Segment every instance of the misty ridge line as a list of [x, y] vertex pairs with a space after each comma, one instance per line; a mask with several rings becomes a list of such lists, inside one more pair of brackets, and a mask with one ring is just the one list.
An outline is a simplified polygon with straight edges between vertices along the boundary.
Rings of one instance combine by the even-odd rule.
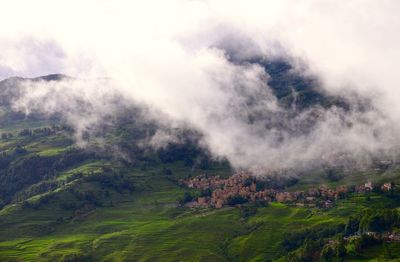
[[[21, 3], [16, 0], [15, 4], [8, 4], [9, 10], [0, 20], [10, 26], [0, 31], [0, 76], [36, 76], [58, 71], [78, 78], [73, 80], [25, 82], [17, 99], [12, 101], [13, 108], [27, 113], [38, 112], [49, 115], [56, 114], [75, 129], [75, 140], [84, 147], [86, 133], [96, 134], [99, 141], [105, 127], [111, 128], [122, 106], [146, 108], [136, 119], [144, 123], [157, 122], [161, 128], [142, 142], [142, 146], [161, 147], [171, 142], [182, 143], [182, 129], [191, 129], [200, 135], [199, 144], [216, 158], [226, 158], [236, 168], [260, 170], [265, 173], [285, 169], [306, 169], [312, 167], [346, 165], [350, 166], [367, 165], [376, 159], [397, 160], [400, 146], [398, 135], [400, 128], [399, 86], [400, 80], [395, 69], [399, 67], [400, 21], [398, 14], [399, 2], [390, 0], [382, 4], [372, 0], [351, 0], [338, 5], [331, 1], [323, 2], [312, 0], [288, 0], [274, 1], [256, 0], [251, 2], [218, 0], [204, 1], [171, 0], [166, 3], [152, 0], [139, 3], [122, 0], [115, 5], [90, 1], [83, 4], [77, 1], [55, 4], [48, 0], [37, 3], [24, 3], [25, 10], [19, 9]], [[71, 12], [75, 14], [75, 19], [70, 19]]]
[[[28, 115], [32, 113], [44, 114], [49, 117], [57, 115], [73, 128], [75, 139], [80, 146], [87, 146], [83, 134], [96, 134], [97, 138], [107, 135], [102, 133], [106, 126], [114, 125], [113, 119], [119, 112], [138, 106], [147, 109], [140, 114], [135, 116], [141, 123], [156, 122], [158, 130], [150, 137], [140, 142], [143, 148], [149, 147], [156, 148], [164, 147], [169, 143], [179, 143], [183, 141], [180, 137], [182, 129], [192, 129], [200, 133], [200, 145], [218, 159], [227, 159], [234, 168], [250, 170], [256, 174], [272, 174], [277, 171], [291, 169], [303, 170], [318, 167], [330, 167], [346, 165], [368, 165], [374, 159], [389, 158], [394, 161], [397, 156], [398, 144], [393, 143], [390, 124], [376, 108], [361, 108], [359, 97], [337, 104], [325, 107], [317, 103], [306, 105], [296, 105], [296, 91], [291, 87], [290, 95], [293, 99], [290, 103], [279, 101], [274, 90], [267, 83], [272, 80], [261, 64], [246, 62], [244, 66], [240, 64], [237, 69], [247, 74], [246, 69], [256, 68], [258, 75], [249, 79], [236, 76], [230, 82], [221, 84], [218, 78], [215, 85], [217, 92], [208, 94], [212, 97], [219, 93], [220, 98], [212, 103], [198, 104], [193, 115], [188, 107], [188, 113], [183, 117], [170, 115], [157, 105], [157, 101], [140, 105], [135, 97], [109, 79], [76, 79], [69, 77], [52, 80], [21, 81], [20, 86], [20, 93], [12, 102], [12, 110], [21, 111]], [[289, 75], [295, 73], [288, 69]]]

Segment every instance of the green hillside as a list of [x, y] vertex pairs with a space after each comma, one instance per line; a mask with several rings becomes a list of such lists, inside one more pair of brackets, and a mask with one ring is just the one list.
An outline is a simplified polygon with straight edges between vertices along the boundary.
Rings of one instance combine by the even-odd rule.
[[[46, 117], [40, 114], [27, 116], [11, 110], [8, 102], [16, 94], [7, 80], [1, 84], [0, 107], [0, 261], [314, 261], [400, 261], [400, 242], [369, 239], [366, 234], [371, 231], [383, 234], [400, 232], [400, 188], [396, 185], [390, 192], [374, 191], [363, 194], [351, 193], [338, 200], [332, 208], [307, 207], [273, 201], [269, 203], [248, 203], [220, 208], [190, 208], [184, 204], [186, 196], [198, 196], [204, 192], [182, 186], [180, 180], [202, 175], [228, 177], [234, 173], [227, 161], [214, 159], [197, 144], [197, 134], [189, 130], [181, 130], [182, 143], [172, 144], [160, 149], [151, 149], [140, 147], [139, 142], [156, 131], [158, 126], [150, 121], [135, 121], [133, 116], [140, 115], [140, 109], [128, 108], [120, 114], [99, 140], [95, 134], [88, 134], [85, 147], [81, 147], [75, 143], [73, 130], [57, 117]], [[393, 182], [397, 185], [400, 180], [398, 165], [383, 166], [378, 164], [366, 170], [322, 169], [309, 170], [292, 179], [270, 178], [269, 184], [286, 191], [304, 190], [322, 185], [333, 187], [343, 185], [354, 186], [370, 181], [377, 183]], [[272, 68], [276, 71], [275, 83], [277, 90], [289, 80], [298, 83], [298, 89], [310, 103], [328, 104], [339, 103], [304, 87], [305, 83], [282, 76], [280, 66]], [[290, 95], [281, 91], [282, 101], [290, 100]], [[345, 237], [347, 241], [339, 248]], [[54, 76], [46, 80], [59, 79]]]
[[[27, 135], [17, 127], [12, 129], [6, 128], [2, 132], [13, 132], [13, 138], [1, 139], [1, 150], [5, 156], [12, 156], [12, 166], [35, 157], [35, 161], [59, 163], [59, 166], [52, 165], [51, 175], [43, 176], [29, 184], [24, 183], [13, 191], [13, 196], [10, 200], [3, 199], [4, 206], [0, 212], [0, 261], [199, 261], [263, 261], [281, 258], [287, 254], [283, 241], [287, 234], [314, 228], [334, 228], [345, 224], [350, 214], [355, 214], [367, 206], [371, 207], [371, 200], [355, 196], [341, 201], [332, 209], [305, 208], [276, 203], [272, 203], [265, 207], [258, 207], [256, 213], [246, 216], [242, 208], [228, 207], [221, 209], [192, 209], [178, 206], [178, 201], [188, 189], [178, 185], [178, 179], [205, 173], [226, 176], [231, 173], [230, 168], [222, 163], [215, 163], [204, 169], [190, 169], [181, 161], [164, 162], [155, 159], [152, 165], [131, 165], [104, 155], [86, 152], [74, 146], [68, 136], [68, 132], [60, 128], [45, 135]], [[363, 260], [384, 255], [384, 249], [374, 246], [357, 257], [348, 255], [349, 261]], [[378, 194], [373, 200], [374, 205], [387, 205], [387, 198]], [[45, 125], [36, 124], [32, 131], [44, 129]], [[7, 181], [2, 181], [2, 188], [7, 189]], [[397, 244], [393, 244], [392, 250], [399, 250]], [[396, 200], [392, 206], [398, 206]], [[47, 127], [53, 130], [57, 127]]]

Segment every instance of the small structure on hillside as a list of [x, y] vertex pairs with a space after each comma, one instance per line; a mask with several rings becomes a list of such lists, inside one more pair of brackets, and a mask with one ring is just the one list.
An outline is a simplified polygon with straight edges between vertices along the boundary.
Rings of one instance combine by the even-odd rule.
[[372, 182], [370, 181], [368, 181], [364, 186], [366, 191], [372, 191], [374, 187], [373, 186]]
[[392, 188], [392, 183], [385, 183], [381, 186], [381, 190], [384, 191], [390, 191]]

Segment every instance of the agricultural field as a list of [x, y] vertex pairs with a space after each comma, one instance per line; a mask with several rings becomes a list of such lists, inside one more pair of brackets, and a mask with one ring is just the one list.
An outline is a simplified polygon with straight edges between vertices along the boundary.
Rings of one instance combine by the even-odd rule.
[[[181, 181], [205, 178], [230, 179], [242, 171], [235, 170], [227, 159], [215, 157], [201, 145], [201, 134], [194, 130], [168, 127], [142, 116], [147, 109], [136, 107], [120, 108], [116, 115], [108, 119], [109, 123], [87, 128], [79, 134], [59, 115], [25, 115], [0, 104], [0, 261], [379, 261], [400, 261], [400, 214], [400, 167], [396, 162], [375, 161], [371, 166], [355, 169], [319, 167], [261, 177], [256, 176], [240, 185], [243, 190], [254, 184], [254, 191], [269, 190], [290, 194], [323, 187], [325, 191], [343, 186], [353, 189], [324, 206], [328, 199], [321, 194], [311, 198], [312, 204], [308, 203], [303, 195], [299, 201], [279, 201], [276, 195], [265, 197], [264, 201], [254, 201], [234, 196], [220, 206], [211, 205], [198, 205], [200, 197], [211, 198], [211, 190], [190, 187]], [[274, 82], [278, 98], [288, 107], [293, 97], [286, 84], [297, 85], [304, 111], [315, 102], [320, 106], [340, 106], [340, 101], [319, 95], [314, 89], [302, 90], [309, 82], [304, 80], [288, 78], [286, 64], [268, 65], [272, 76], [279, 81]], [[156, 147], [149, 146], [160, 130], [178, 136], [178, 142], [172, 142]], [[378, 185], [374, 190], [358, 192], [355, 188], [368, 182]], [[381, 183], [389, 183], [390, 190], [381, 190]], [[282, 84], [287, 89], [279, 89]]]
[[[104, 160], [92, 160], [88, 159], [80, 164], [69, 167], [57, 173], [53, 179], [61, 183], [54, 189], [5, 206], [0, 212], [0, 257], [1, 261], [156, 261], [176, 261], [182, 259], [186, 261], [267, 261], [282, 258], [286, 253], [283, 243], [286, 233], [313, 228], [333, 227], [345, 223], [350, 215], [362, 210], [367, 204], [371, 206], [371, 202], [366, 202], [365, 197], [355, 197], [339, 202], [334, 208], [327, 210], [312, 208], [296, 207], [279, 203], [271, 203], [264, 207], [257, 207], [255, 212], [248, 216], [243, 214], [243, 208], [229, 207], [218, 209], [192, 209], [179, 206], [178, 201], [187, 190], [176, 183], [178, 179], [202, 174], [204, 170], [188, 170], [181, 161], [142, 169], [120, 165]], [[91, 180], [86, 178], [94, 177], [103, 172], [104, 168], [117, 170], [134, 185], [135, 190], [123, 189], [108, 185], [101, 180]], [[70, 191], [94, 192], [96, 204], [91, 204], [76, 215], [76, 207], [68, 208], [68, 203], [80, 201]], [[47, 152], [53, 149], [50, 144], [39, 149], [31, 142], [27, 144], [28, 155], [33, 149], [36, 154], [42, 155], [40, 150]], [[382, 253], [382, 249], [374, 247], [361, 257], [365, 261]], [[206, 170], [210, 174], [229, 174], [230, 170], [224, 167], [217, 167]], [[372, 200], [376, 206], [383, 202], [379, 197]], [[357, 261], [358, 257], [348, 256], [349, 261]], [[171, 170], [165, 175], [164, 169]]]

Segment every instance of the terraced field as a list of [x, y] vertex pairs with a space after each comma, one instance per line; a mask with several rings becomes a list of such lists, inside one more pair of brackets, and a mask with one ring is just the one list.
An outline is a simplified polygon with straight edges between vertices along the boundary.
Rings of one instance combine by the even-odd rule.
[[[315, 209], [292, 207], [283, 204], [273, 203], [266, 207], [258, 208], [256, 215], [243, 219], [238, 208], [208, 209], [190, 209], [177, 207], [177, 200], [186, 189], [179, 187], [164, 175], [160, 175], [156, 168], [145, 171], [130, 170], [129, 174], [139, 183], [149, 187], [142, 192], [124, 193], [111, 192], [104, 204], [73, 219], [60, 222], [59, 217], [69, 217], [70, 212], [60, 209], [57, 198], [68, 197], [62, 188], [55, 192], [56, 198], [37, 210], [23, 208], [20, 204], [5, 207], [0, 213], [0, 257], [2, 261], [12, 261], [20, 259], [27, 261], [50, 261], [74, 259], [84, 260], [91, 258], [97, 261], [177, 261], [183, 258], [187, 261], [264, 261], [278, 258], [284, 254], [281, 244], [285, 233], [304, 228], [344, 223], [347, 216], [357, 208], [361, 208], [364, 202], [356, 198], [345, 201], [333, 209], [327, 212]], [[84, 172], [90, 172], [100, 163], [90, 163], [74, 168]], [[182, 167], [177, 163], [173, 172], [178, 174]], [[95, 189], [100, 186], [93, 183], [89, 185], [79, 185]]]
[[[364, 195], [354, 195], [338, 201], [332, 209], [305, 208], [287, 204], [271, 203], [266, 206], [258, 206], [251, 215], [244, 215], [242, 207], [225, 207], [221, 209], [193, 208], [180, 207], [179, 202], [186, 192], [198, 194], [198, 190], [185, 188], [179, 185], [178, 180], [204, 174], [228, 177], [233, 173], [228, 164], [222, 161], [208, 161], [202, 166], [193, 165], [199, 158], [192, 148], [184, 153], [175, 148], [180, 159], [169, 159], [170, 155], [145, 154], [136, 148], [129, 148], [139, 160], [131, 162], [94, 149], [81, 148], [75, 144], [68, 130], [50, 121], [19, 120], [0, 127], [0, 133], [12, 133], [10, 137], [0, 139], [1, 163], [4, 167], [1, 171], [0, 205], [0, 261], [270, 261], [274, 260], [285, 261], [289, 251], [284, 247], [284, 241], [290, 233], [315, 229], [333, 228], [346, 223], [351, 215], [358, 214], [365, 208], [399, 208], [399, 201], [378, 194]], [[353, 173], [333, 182], [320, 169], [306, 174], [286, 190], [299, 190], [324, 184], [331, 186], [362, 183], [366, 180], [378, 181], [398, 181], [399, 168]], [[344, 261], [371, 261], [384, 256], [389, 248], [395, 255], [400, 253], [399, 244], [389, 244], [387, 248], [378, 244], [364, 249], [363, 254], [357, 254], [350, 249]], [[120, 128], [106, 138], [112, 145], [135, 136], [127, 129]], [[187, 154], [193, 154], [193, 159], [185, 158]], [[23, 134], [27, 128], [34, 133]], [[40, 163], [34, 168], [30, 165]], [[139, 133], [147, 133], [141, 129]]]

